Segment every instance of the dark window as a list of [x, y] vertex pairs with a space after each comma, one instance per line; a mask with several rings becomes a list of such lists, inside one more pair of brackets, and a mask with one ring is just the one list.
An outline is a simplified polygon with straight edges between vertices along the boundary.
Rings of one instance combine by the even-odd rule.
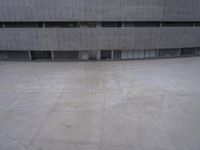
[[78, 27], [78, 23], [76, 22], [45, 22], [45, 27], [50, 28], [58, 28], [56, 27], [63, 28], [61, 27], [65, 28], [63, 27], [69, 28], [73, 28]]
[[186, 56], [195, 55], [195, 48], [182, 48], [181, 51], [181, 56]]
[[104, 60], [110, 60], [111, 58], [112, 51], [110, 50], [102, 50], [101, 53], [101, 59]]
[[158, 22], [135, 22], [135, 27], [159, 27], [160, 25], [160, 23]]
[[200, 26], [200, 22], [196, 22], [195, 25], [199, 27]]
[[63, 60], [71, 60], [76, 59], [74, 60], [79, 59], [79, 51], [55, 51], [54, 54], [54, 58], [60, 60], [58, 59]]
[[179, 56], [179, 51], [181, 50], [177, 49], [160, 49], [159, 52], [159, 56], [162, 57], [172, 57]]
[[4, 59], [15, 60], [28, 60], [29, 59], [28, 52], [26, 51], [0, 51], [0, 59]]
[[5, 53], [5, 51], [0, 51], [0, 60], [6, 59], [7, 57]]
[[200, 55], [200, 48], [196, 48], [196, 54], [199, 55]]
[[118, 27], [118, 23], [116, 22], [102, 22], [102, 27]]
[[135, 27], [135, 23], [133, 22], [124, 22], [124, 27]]
[[38, 22], [6, 22], [5, 25], [6, 28], [31, 28], [42, 27], [42, 23]]
[[117, 27], [122, 27], [122, 22], [117, 22]]
[[116, 59], [121, 59], [121, 50], [117, 50], [113, 51], [113, 58]]
[[164, 27], [189, 27], [193, 26], [193, 22], [163, 22], [162, 25]]
[[51, 59], [51, 52], [49, 51], [31, 51], [31, 56], [33, 60], [35, 60], [40, 59], [38, 60], [43, 59]]
[[4, 27], [3, 26], [3, 23], [1, 21], [0, 23], [0, 28]]
[[97, 23], [95, 22], [80, 22], [80, 27], [89, 27], [93, 28], [97, 26]]

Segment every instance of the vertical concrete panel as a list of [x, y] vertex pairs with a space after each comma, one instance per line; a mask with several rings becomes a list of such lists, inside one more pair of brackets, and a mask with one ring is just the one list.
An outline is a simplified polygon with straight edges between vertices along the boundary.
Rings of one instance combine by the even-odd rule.
[[149, 27], [147, 28], [136, 28], [135, 31], [135, 49], [152, 49], [157, 48], [158, 39], [159, 37], [157, 32], [158, 29], [153, 27]]
[[58, 43], [58, 50], [65, 50], [69, 49], [69, 37], [70, 39], [68, 32], [68, 30], [61, 29], [57, 29], [58, 33], [57, 37]]
[[192, 28], [188, 27], [186, 28], [166, 27], [156, 29], [148, 28], [136, 28], [135, 30], [127, 28], [120, 28], [122, 29], [113, 28], [83, 29], [82, 28], [76, 29], [62, 29], [64, 28], [56, 29], [41, 29], [43, 28], [25, 29], [16, 28], [10, 29], [11, 28], [0, 29], [0, 49], [4, 50], [121, 50], [144, 49], [171, 48], [192, 47], [200, 47], [199, 38], [200, 40], [200, 28]]
[[6, 44], [7, 34], [6, 30], [2, 29], [0, 29], [0, 50], [6, 50], [7, 49]]
[[163, 20], [176, 21], [188, 21], [195, 20], [195, 17], [196, 11], [200, 12], [199, 9], [195, 9], [198, 4], [198, 1], [194, 0], [164, 0], [164, 5]]
[[179, 36], [181, 31], [176, 29], [177, 28], [172, 28], [174, 27], [170, 28], [169, 27], [167, 28], [163, 28], [165, 27], [161, 28], [160, 27], [158, 34], [159, 32], [158, 37], [160, 38], [158, 43], [158, 47], [161, 48], [177, 48], [181, 47], [179, 38], [180, 38]]
[[37, 29], [38, 45], [39, 50], [57, 50], [58, 48], [57, 30], [58, 29]]
[[199, 8], [200, 4], [199, 0], [21, 0], [16, 2], [16, 0], [0, 0], [0, 21], [27, 21], [39, 20], [37, 21], [46, 20], [74, 21], [78, 20], [93, 21], [91, 20], [98, 21], [102, 20], [115, 21], [119, 20], [124, 21], [128, 20], [132, 21], [136, 20], [141, 21], [166, 20], [199, 20], [200, 16], [200, 12]]
[[70, 30], [68, 30], [69, 38], [70, 36], [69, 41], [69, 49], [74, 50], [78, 50], [83, 48], [80, 46], [80, 44], [81, 39], [79, 38], [81, 38], [80, 34], [79, 34], [81, 29], [75, 29], [77, 30], [72, 29]]
[[200, 1], [199, 0], [195, 0], [196, 4], [195, 7], [196, 5], [195, 9], [196, 11], [194, 12], [196, 12], [195, 16], [195, 20], [199, 21], [200, 19], [200, 8], [199, 10], [200, 6]]

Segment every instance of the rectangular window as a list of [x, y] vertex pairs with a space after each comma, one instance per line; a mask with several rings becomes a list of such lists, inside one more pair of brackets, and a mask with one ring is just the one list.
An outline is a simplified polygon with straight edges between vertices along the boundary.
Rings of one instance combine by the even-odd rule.
[[5, 54], [5, 51], [0, 51], [0, 60], [3, 60], [7, 58]]
[[155, 58], [156, 56], [156, 50], [145, 50], [145, 58]]
[[101, 59], [104, 60], [110, 60], [111, 59], [112, 51], [110, 50], [102, 50], [101, 53]]
[[42, 60], [45, 59], [43, 60], [48, 60], [52, 59], [51, 54], [51, 52], [49, 51], [31, 51], [31, 56], [32, 60]]
[[8, 28], [31, 28], [42, 27], [42, 23], [38, 22], [5, 22], [5, 27]]
[[133, 50], [122, 50], [121, 54], [122, 52], [121, 57], [123, 59], [132, 59], [133, 57]]
[[193, 26], [193, 22], [163, 22], [162, 25], [164, 27], [192, 27]]
[[45, 27], [50, 28], [65, 28], [63, 27], [70, 28], [74, 28], [78, 27], [78, 23], [76, 22], [45, 22]]
[[3, 28], [3, 24], [4, 23], [0, 22], [0, 28]]
[[28, 60], [29, 59], [28, 52], [26, 51], [0, 51], [0, 59], [5, 60], [3, 59], [7, 60], [5, 59], [12, 60]]
[[118, 27], [118, 23], [116, 22], [102, 22], [102, 27]]
[[124, 27], [135, 27], [135, 23], [133, 22], [124, 22]]
[[134, 55], [133, 55], [135, 59], [141, 59], [145, 57], [145, 51], [143, 50], [134, 50], [133, 53], [134, 51]]
[[89, 27], [90, 28], [94, 28], [98, 25], [97, 24], [96, 22], [81, 22], [80, 21], [79, 26], [85, 28], [83, 27], [88, 28]]
[[113, 59], [121, 59], [121, 50], [114, 50], [113, 53]]
[[58, 60], [75, 60], [79, 59], [79, 51], [54, 51], [54, 58]]
[[181, 51], [181, 56], [188, 56], [195, 55], [195, 48], [182, 48]]
[[200, 48], [196, 48], [196, 54], [199, 55], [200, 55]]
[[200, 22], [196, 22], [195, 25], [198, 27], [200, 27]]
[[160, 23], [158, 22], [135, 22], [135, 27], [159, 27], [160, 25]]
[[174, 57], [179, 56], [179, 51], [181, 50], [177, 49], [160, 49], [159, 52], [158, 56], [159, 55], [161, 57]]
[[117, 27], [122, 27], [122, 22], [117, 22]]

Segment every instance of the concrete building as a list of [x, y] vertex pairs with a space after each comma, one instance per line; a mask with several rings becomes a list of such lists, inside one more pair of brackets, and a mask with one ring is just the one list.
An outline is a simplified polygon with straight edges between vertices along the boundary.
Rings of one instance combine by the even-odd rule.
[[187, 56], [200, 55], [200, 0], [22, 0], [18, 1], [14, 0], [0, 0], [0, 59], [7, 60], [17, 59], [28, 60], [46, 59], [55, 60], [82, 60], [95, 59], [99, 60], [104, 59], [108, 60], [115, 59], [129, 59], [150, 58]]

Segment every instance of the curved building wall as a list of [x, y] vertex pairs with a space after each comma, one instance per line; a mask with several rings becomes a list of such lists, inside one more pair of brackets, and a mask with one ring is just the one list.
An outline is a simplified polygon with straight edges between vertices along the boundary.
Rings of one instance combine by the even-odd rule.
[[[0, 0], [0, 21], [2, 25], [0, 29], [0, 51], [29, 51], [29, 57], [32, 51], [89, 51], [95, 51], [97, 52], [103, 50], [118, 50], [122, 51], [133, 50], [146, 50], [173, 49], [196, 48], [200, 48], [200, 26], [198, 25], [200, 21], [200, 0], [17, 0]], [[120, 28], [116, 27], [103, 28], [100, 26], [93, 28], [82, 28], [78, 27], [74, 28], [69, 28], [65, 27], [59, 28], [49, 28], [44, 26], [44, 23], [49, 21], [54, 22], [92, 22], [106, 22], [110, 21], [119, 22], [125, 22], [129, 21], [134, 22], [159, 22], [159, 26], [155, 27], [124, 27], [123, 24]], [[5, 24], [7, 23], [20, 22], [24, 23], [29, 22], [34, 22], [41, 23], [43, 27], [31, 27], [25, 28], [17, 26], [6, 28]], [[191, 26], [168, 27], [162, 26], [162, 22], [176, 22], [180, 23], [191, 22]]]

